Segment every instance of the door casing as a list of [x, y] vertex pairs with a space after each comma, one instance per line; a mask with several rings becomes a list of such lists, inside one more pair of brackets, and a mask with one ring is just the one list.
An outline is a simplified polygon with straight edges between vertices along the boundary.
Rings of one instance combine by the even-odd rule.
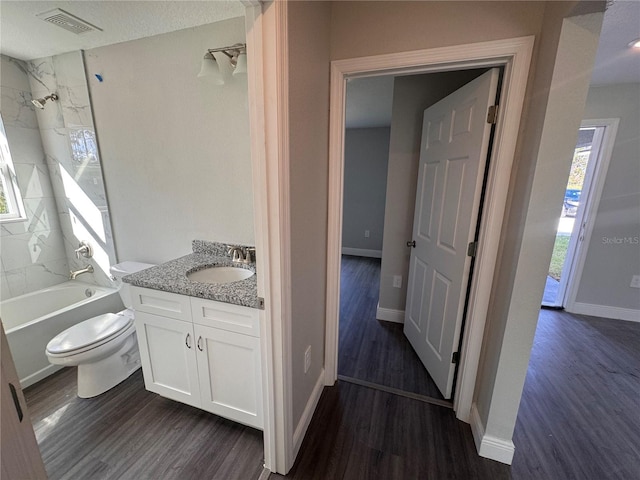
[[500, 113], [497, 122], [492, 154], [490, 160], [484, 212], [480, 227], [479, 244], [469, 298], [469, 306], [460, 356], [460, 363], [455, 389], [454, 408], [457, 418], [468, 423], [471, 417], [471, 410], [489, 300], [498, 253], [498, 247], [506, 206], [508, 190], [533, 47], [534, 36], [509, 39], [333, 61], [331, 65], [329, 173], [327, 268], [325, 358], [325, 385], [330, 386], [337, 380], [338, 332], [343, 191], [346, 79], [395, 74], [418, 74], [486, 67], [504, 67], [503, 83], [500, 95]]
[[[581, 219], [585, 225], [582, 232], [583, 240], [576, 244], [574, 249], [566, 254], [573, 256], [571, 266], [565, 274], [564, 269], [562, 273], [566, 278], [562, 280], [565, 284], [563, 289], [559, 291], [556, 303], [560, 300], [561, 306], [565, 307], [567, 311], [574, 311], [576, 302], [577, 291], [586, 259], [588, 247], [592, 235], [596, 217], [612, 153], [619, 122], [619, 118], [610, 118], [606, 119], [596, 119], [584, 120], [581, 124], [581, 128], [588, 127], [605, 127], [596, 157], [589, 160], [594, 163], [590, 177], [585, 181], [589, 181], [587, 202], [584, 207]], [[580, 224], [573, 227], [580, 228]]]

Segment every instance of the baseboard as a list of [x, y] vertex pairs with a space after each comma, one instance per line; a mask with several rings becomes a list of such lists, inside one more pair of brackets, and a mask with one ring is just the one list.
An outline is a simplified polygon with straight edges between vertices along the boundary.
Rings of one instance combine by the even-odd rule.
[[515, 446], [511, 440], [505, 440], [485, 434], [485, 429], [476, 407], [475, 402], [471, 408], [471, 427], [477, 451], [479, 456], [500, 462], [509, 465], [511, 465], [515, 451]]
[[317, 381], [300, 420], [294, 432], [293, 439], [294, 452], [293, 456], [294, 460], [297, 456], [317, 405], [324, 388], [324, 383], [325, 373], [323, 369], [318, 377]]
[[22, 389], [24, 389], [30, 386], [51, 375], [65, 366], [61, 365], [56, 365], [52, 364], [20, 380], [20, 384]]
[[271, 474], [271, 471], [265, 467], [264, 466], [263, 470], [257, 480], [268, 480]]
[[568, 312], [571, 313], [621, 320], [640, 322], [640, 311], [636, 310], [603, 305], [590, 304], [578, 302], [574, 302], [573, 304], [564, 309]]
[[365, 257], [378, 258], [382, 258], [382, 250], [361, 249], [357, 248], [343, 247], [341, 251], [343, 255], [349, 255]]
[[376, 314], [376, 319], [386, 321], [397, 323], [404, 323], [405, 312], [404, 310], [400, 310], [381, 308], [378, 303]]

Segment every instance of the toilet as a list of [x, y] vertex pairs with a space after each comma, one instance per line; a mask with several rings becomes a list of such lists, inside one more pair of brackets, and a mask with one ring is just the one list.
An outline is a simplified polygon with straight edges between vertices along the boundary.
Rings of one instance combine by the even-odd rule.
[[50, 363], [60, 365], [78, 367], [77, 393], [79, 398], [90, 398], [102, 394], [126, 379], [141, 366], [134, 321], [134, 316], [129, 285], [121, 281], [123, 276], [143, 270], [155, 265], [126, 261], [111, 267], [110, 271], [118, 286], [120, 295], [126, 309], [117, 313], [108, 313], [90, 318], [67, 329], [56, 336], [47, 344], [46, 354]]

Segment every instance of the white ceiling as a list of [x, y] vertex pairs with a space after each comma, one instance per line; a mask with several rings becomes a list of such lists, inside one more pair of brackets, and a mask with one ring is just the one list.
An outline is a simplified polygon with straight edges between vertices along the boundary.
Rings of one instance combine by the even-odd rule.
[[[171, 1], [84, 0], [68, 1], [11, 1], [1, 0], [0, 5], [0, 53], [23, 60], [28, 60], [50, 56], [81, 49], [89, 49], [216, 22], [244, 15], [244, 7], [239, 0]], [[60, 8], [102, 29], [80, 35], [75, 34], [39, 19], [36, 15], [56, 8]]]
[[640, 0], [618, 0], [609, 6], [605, 14], [592, 77], [591, 84], [596, 85], [616, 84], [640, 82], [640, 50], [628, 48], [629, 41], [640, 38]]
[[[591, 84], [596, 85], [616, 84], [640, 82], [640, 50], [628, 49], [628, 43], [640, 37], [640, 0], [619, 0], [608, 7], [605, 15], [593, 72]], [[393, 76], [352, 79], [347, 85], [346, 128], [362, 128], [386, 126], [391, 125], [391, 114], [393, 91]]]

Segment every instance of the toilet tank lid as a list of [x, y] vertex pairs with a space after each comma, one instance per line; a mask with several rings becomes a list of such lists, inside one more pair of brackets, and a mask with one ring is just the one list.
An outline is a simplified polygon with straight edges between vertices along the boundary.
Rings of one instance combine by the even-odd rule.
[[113, 265], [110, 269], [111, 274], [116, 277], [120, 277], [141, 271], [156, 265], [152, 264], [144, 263], [132, 261], [125, 261], [120, 263]]

